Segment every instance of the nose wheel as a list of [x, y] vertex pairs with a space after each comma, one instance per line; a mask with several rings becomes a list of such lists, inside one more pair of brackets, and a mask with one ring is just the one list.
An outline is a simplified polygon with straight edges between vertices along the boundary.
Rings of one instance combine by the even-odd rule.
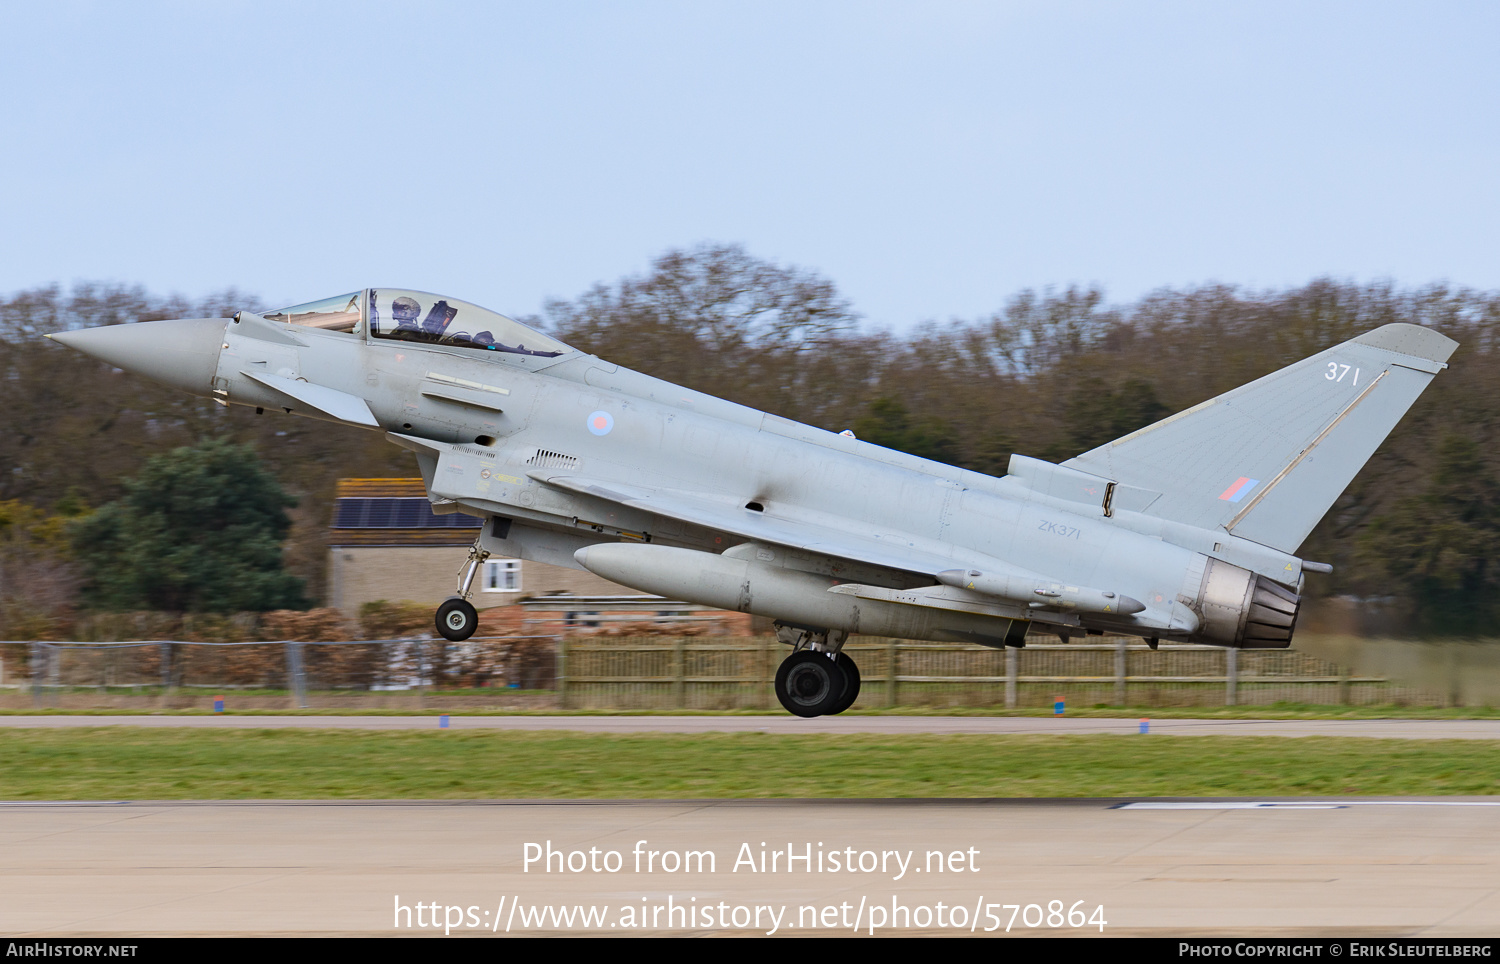
[[477, 610], [467, 601], [471, 595], [473, 582], [490, 553], [481, 546], [480, 540], [477, 536], [467, 558], [458, 575], [457, 595], [449, 597], [437, 610], [435, 620], [437, 631], [445, 638], [451, 641], [463, 641], [473, 636], [477, 628]]
[[436, 615], [436, 628], [442, 636], [451, 641], [463, 641], [473, 636], [477, 627], [477, 611], [471, 604], [461, 597], [456, 596], [448, 598], [438, 609]]
[[840, 713], [852, 705], [859, 692], [859, 673], [852, 659], [842, 653], [835, 655], [813, 650], [800, 650], [787, 657], [778, 668], [775, 686], [778, 699], [788, 712], [806, 718]]

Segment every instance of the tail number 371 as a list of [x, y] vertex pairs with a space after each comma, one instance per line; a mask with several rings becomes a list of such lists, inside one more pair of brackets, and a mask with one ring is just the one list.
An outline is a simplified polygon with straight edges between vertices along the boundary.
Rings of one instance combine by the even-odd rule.
[[[1329, 361], [1327, 365], [1327, 369], [1324, 376], [1328, 380], [1336, 382], [1342, 382], [1352, 369], [1350, 365]], [[1353, 368], [1353, 385], [1357, 387], [1360, 375], [1360, 368]]]

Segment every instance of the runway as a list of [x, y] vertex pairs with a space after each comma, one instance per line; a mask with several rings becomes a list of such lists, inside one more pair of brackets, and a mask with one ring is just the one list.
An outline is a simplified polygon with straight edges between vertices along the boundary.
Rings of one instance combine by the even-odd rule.
[[[448, 717], [449, 729], [480, 730], [559, 730], [604, 733], [723, 733], [746, 732], [799, 735], [886, 734], [1139, 734], [1139, 719], [1025, 717], [859, 716], [802, 719], [789, 716], [456, 716]], [[1398, 739], [1500, 739], [1500, 720], [1346, 720], [1165, 719], [1149, 721], [1149, 734], [1168, 736], [1358, 737]], [[0, 727], [45, 728], [116, 726], [277, 729], [292, 728], [390, 730], [439, 729], [439, 716], [186, 716], [40, 715], [35, 716], [0, 716]]]
[[1063, 801], [594, 801], [24, 804], [0, 805], [0, 929], [12, 937], [161, 935], [464, 934], [495, 937], [528, 933], [751, 935], [1032, 935], [1486, 937], [1500, 933], [1500, 811], [1488, 797], [1434, 800], [1327, 800]]

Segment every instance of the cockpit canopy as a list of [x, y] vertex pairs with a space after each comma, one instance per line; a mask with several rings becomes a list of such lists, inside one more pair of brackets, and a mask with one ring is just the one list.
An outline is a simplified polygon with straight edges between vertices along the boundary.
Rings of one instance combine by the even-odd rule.
[[358, 330], [362, 315], [361, 304], [363, 292], [354, 292], [349, 294], [332, 297], [309, 303], [278, 309], [262, 316], [273, 321], [335, 331], [354, 332]]
[[418, 291], [380, 288], [360, 291], [273, 311], [263, 315], [269, 320], [327, 330], [361, 334], [367, 331], [371, 338], [422, 342], [499, 353], [509, 356], [546, 360], [573, 352], [568, 346], [510, 318], [460, 300]]

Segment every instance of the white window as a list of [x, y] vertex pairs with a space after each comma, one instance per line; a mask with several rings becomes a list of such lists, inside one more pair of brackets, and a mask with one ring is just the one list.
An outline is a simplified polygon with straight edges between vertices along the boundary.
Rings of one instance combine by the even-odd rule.
[[484, 563], [483, 580], [483, 592], [518, 592], [522, 589], [521, 576], [521, 561], [513, 559], [489, 559]]

